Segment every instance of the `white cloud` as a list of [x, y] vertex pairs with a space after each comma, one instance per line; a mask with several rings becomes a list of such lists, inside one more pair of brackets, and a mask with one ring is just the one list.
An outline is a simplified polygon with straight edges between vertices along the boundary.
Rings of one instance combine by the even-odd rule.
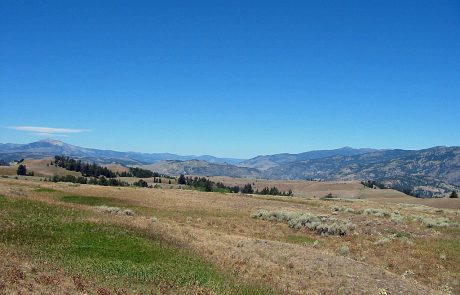
[[78, 133], [85, 132], [90, 130], [82, 129], [58, 128], [46, 127], [30, 126], [10, 126], [5, 128], [16, 130], [19, 131], [30, 132], [35, 135], [40, 136], [50, 137], [53, 136], [68, 136], [65, 134]]
[[69, 136], [65, 134], [53, 133], [54, 134], [49, 133], [31, 133], [34, 135], [42, 137], [67, 137]]

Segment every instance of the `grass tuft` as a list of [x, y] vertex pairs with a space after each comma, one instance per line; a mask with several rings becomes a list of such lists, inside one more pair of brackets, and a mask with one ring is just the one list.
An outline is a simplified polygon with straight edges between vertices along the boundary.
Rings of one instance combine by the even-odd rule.
[[35, 189], [34, 192], [47, 193], [51, 193], [58, 192], [57, 190], [49, 188], [40, 187], [40, 188]]
[[80, 204], [92, 206], [113, 205], [119, 205], [121, 202], [113, 198], [105, 197], [86, 196], [76, 195], [68, 195], [58, 198], [62, 201], [68, 203]]

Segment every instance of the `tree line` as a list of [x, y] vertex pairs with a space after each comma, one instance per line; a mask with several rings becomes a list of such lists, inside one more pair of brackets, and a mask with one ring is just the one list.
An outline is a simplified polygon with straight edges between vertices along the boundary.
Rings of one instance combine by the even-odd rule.
[[99, 177], [92, 177], [86, 178], [88, 177], [68, 175], [64, 176], [55, 175], [52, 177], [43, 179], [46, 181], [53, 182], [66, 182], [82, 184], [88, 184], [106, 186], [119, 186], [123, 187], [132, 186], [145, 187], [149, 187], [148, 183], [142, 179], [138, 181], [131, 184], [127, 182], [114, 178], [107, 178], [103, 175]]
[[242, 187], [236, 186], [227, 186], [221, 182], [215, 182], [210, 180], [205, 177], [187, 177], [181, 173], [177, 181], [179, 185], [186, 185], [198, 190], [209, 192], [221, 192], [238, 193], [240, 192], [244, 194], [274, 195], [283, 196], [293, 196], [292, 190], [286, 191], [281, 191], [276, 187], [270, 188], [266, 187], [260, 191], [254, 189], [250, 183], [247, 184]]
[[113, 178], [117, 177], [117, 174], [106, 167], [100, 166], [93, 162], [92, 164], [84, 162], [65, 156], [55, 156], [54, 161], [49, 164], [59, 167], [63, 168], [70, 171], [80, 172], [84, 177], [96, 177], [103, 176], [107, 178]]
[[67, 156], [55, 156], [53, 161], [49, 164], [59, 167], [63, 168], [70, 171], [80, 172], [84, 177], [98, 177], [103, 176], [107, 178], [124, 177], [152, 178], [150, 177], [158, 178], [163, 177], [165, 178], [174, 179], [174, 177], [169, 176], [148, 170], [136, 167], [129, 167], [129, 171], [117, 172], [112, 171], [106, 167], [99, 165], [95, 163], [89, 163], [74, 159]]

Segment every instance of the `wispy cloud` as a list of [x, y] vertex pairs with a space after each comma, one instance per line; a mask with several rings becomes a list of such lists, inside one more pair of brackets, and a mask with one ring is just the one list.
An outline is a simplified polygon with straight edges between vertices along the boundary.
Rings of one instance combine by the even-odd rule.
[[59, 128], [45, 127], [31, 126], [9, 126], [5, 128], [16, 130], [19, 131], [29, 132], [34, 135], [39, 136], [49, 137], [54, 136], [67, 136], [67, 134], [78, 133], [89, 131], [89, 130], [85, 129], [81, 129]]

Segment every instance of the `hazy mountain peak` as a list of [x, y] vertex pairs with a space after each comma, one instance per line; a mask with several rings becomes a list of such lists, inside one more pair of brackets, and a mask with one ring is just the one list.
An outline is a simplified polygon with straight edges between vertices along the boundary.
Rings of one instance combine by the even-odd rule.
[[61, 141], [52, 139], [50, 138], [46, 138], [48, 139], [45, 139], [37, 141], [37, 143], [48, 143], [53, 145], [60, 146], [69, 145]]

